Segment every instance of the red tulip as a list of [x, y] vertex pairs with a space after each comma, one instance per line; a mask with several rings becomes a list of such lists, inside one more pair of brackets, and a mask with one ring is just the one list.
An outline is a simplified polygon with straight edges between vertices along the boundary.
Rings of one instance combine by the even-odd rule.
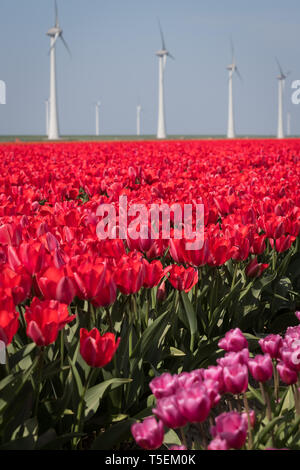
[[83, 299], [90, 300], [94, 306], [107, 306], [113, 303], [116, 298], [116, 285], [114, 281], [112, 272], [108, 267], [107, 263], [99, 262], [95, 261], [93, 264], [89, 262], [85, 262], [79, 265], [79, 266], [74, 274], [74, 278], [78, 288], [78, 297]]
[[137, 255], [133, 254], [131, 257], [126, 255], [121, 258], [117, 266], [117, 268], [114, 274], [114, 280], [118, 288], [122, 293], [126, 295], [133, 294], [139, 291], [143, 285], [145, 278], [145, 267], [142, 258]]
[[38, 286], [44, 298], [48, 300], [57, 300], [62, 303], [70, 304], [76, 294], [76, 286], [72, 273], [64, 268], [59, 269], [55, 267], [50, 267], [43, 273], [37, 276], [37, 280]]
[[120, 342], [120, 338], [116, 340], [114, 334], [110, 332], [106, 333], [102, 336], [97, 328], [92, 329], [89, 333], [86, 329], [81, 328], [80, 331], [80, 353], [84, 360], [92, 367], [103, 367], [109, 363], [112, 359], [118, 347]]
[[3, 309], [3, 304], [0, 308], [0, 340], [4, 342], [6, 345], [10, 344], [19, 327], [19, 319], [18, 321], [19, 314], [15, 310], [12, 303], [9, 310]]
[[34, 298], [30, 306], [31, 307], [26, 307], [25, 319], [27, 324], [27, 335], [32, 338], [35, 343], [39, 346], [46, 346], [56, 341], [59, 331], [64, 328], [66, 324], [72, 321], [75, 317], [75, 315], [70, 316], [67, 305], [54, 300], [50, 300], [42, 301], [37, 298]]
[[189, 292], [192, 288], [198, 281], [198, 271], [192, 267], [185, 269], [183, 266], [173, 265], [170, 270], [170, 275], [168, 280], [176, 290], [182, 291]]
[[257, 258], [254, 258], [247, 266], [245, 270], [247, 276], [251, 278], [258, 277], [260, 277], [263, 272], [269, 267], [269, 264], [265, 264], [259, 263], [257, 262]]

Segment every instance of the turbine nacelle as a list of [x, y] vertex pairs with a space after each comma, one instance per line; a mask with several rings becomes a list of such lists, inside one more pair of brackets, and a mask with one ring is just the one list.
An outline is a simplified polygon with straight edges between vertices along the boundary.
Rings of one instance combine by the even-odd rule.
[[47, 31], [46, 35], [51, 36], [49, 37], [61, 36], [63, 32], [64, 31], [60, 28], [56, 26], [51, 28]]

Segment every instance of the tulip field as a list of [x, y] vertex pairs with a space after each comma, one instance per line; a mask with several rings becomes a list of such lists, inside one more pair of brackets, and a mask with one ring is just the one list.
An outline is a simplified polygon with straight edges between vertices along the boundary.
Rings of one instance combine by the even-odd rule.
[[[266, 140], [153, 141], [28, 143], [0, 144], [0, 450], [171, 450], [231, 450], [300, 449], [300, 139]], [[153, 205], [203, 207], [203, 242], [196, 250], [187, 248], [193, 237], [177, 236], [182, 230], [171, 210], [169, 235], [159, 221], [155, 237], [149, 220], [146, 232], [138, 225], [136, 237], [129, 228], [120, 236], [121, 217], [120, 198], [126, 196], [127, 207], [140, 206], [151, 212]], [[112, 207], [116, 216], [107, 238], [99, 237], [104, 207]], [[129, 223], [134, 219], [129, 210]]]

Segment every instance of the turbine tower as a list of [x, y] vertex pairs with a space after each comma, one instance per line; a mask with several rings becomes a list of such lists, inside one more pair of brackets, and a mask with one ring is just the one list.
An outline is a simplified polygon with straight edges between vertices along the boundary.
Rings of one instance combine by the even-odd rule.
[[235, 63], [234, 48], [232, 41], [231, 41], [232, 63], [226, 67], [229, 72], [228, 87], [229, 87], [228, 110], [228, 119], [227, 138], [235, 138], [235, 129], [234, 118], [233, 97], [233, 74], [236, 73], [240, 79], [241, 80], [243, 79], [242, 78], [237, 67], [236, 63]]
[[289, 136], [290, 138], [291, 134], [291, 114], [289, 111], [287, 114], [287, 136]]
[[99, 111], [101, 104], [101, 102], [99, 101], [95, 103], [95, 135], [98, 136], [100, 135], [99, 116]]
[[286, 73], [284, 73], [282, 68], [277, 58], [276, 57], [276, 61], [279, 69], [279, 73], [281, 73], [277, 76], [278, 82], [278, 123], [277, 134], [277, 138], [280, 139], [284, 138], [283, 117], [283, 96], [285, 81], [290, 72]]
[[58, 13], [57, 4], [56, 0], [55, 1], [55, 26], [49, 29], [46, 34], [50, 37], [50, 85], [49, 108], [49, 118], [48, 137], [50, 140], [54, 140], [59, 139], [59, 127], [58, 116], [57, 99], [56, 76], [56, 43], [58, 38], [60, 38], [70, 55], [70, 51], [68, 46], [62, 35], [63, 31], [60, 27], [58, 17]]
[[164, 72], [166, 64], [167, 57], [174, 58], [169, 52], [166, 47], [163, 32], [159, 21], [158, 19], [159, 28], [162, 42], [162, 46], [161, 50], [157, 51], [156, 54], [159, 59], [159, 86], [158, 109], [158, 117], [157, 138], [162, 139], [166, 138], [165, 110], [164, 101]]
[[48, 136], [49, 132], [49, 99], [45, 100], [45, 105], [46, 121], [46, 136]]
[[136, 120], [137, 119], [136, 123], [137, 131], [137, 136], [140, 136], [141, 134], [141, 114], [142, 108], [140, 104], [138, 104], [136, 109], [137, 111], [137, 116]]

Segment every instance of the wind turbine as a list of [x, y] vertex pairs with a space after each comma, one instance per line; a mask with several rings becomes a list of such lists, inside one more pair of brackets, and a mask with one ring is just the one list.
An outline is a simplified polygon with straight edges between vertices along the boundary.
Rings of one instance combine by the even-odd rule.
[[289, 136], [290, 138], [291, 134], [291, 114], [289, 111], [287, 114], [287, 136]]
[[99, 111], [101, 104], [101, 102], [99, 101], [95, 103], [95, 135], [98, 136], [100, 135], [99, 116]]
[[137, 136], [140, 136], [141, 134], [141, 114], [142, 108], [140, 104], [138, 104], [136, 109], [137, 113], [136, 121], [137, 131]]
[[283, 119], [283, 96], [285, 81], [290, 72], [286, 73], [284, 73], [282, 68], [277, 58], [276, 57], [276, 61], [279, 69], [279, 73], [281, 73], [277, 76], [278, 82], [278, 123], [277, 134], [277, 138], [280, 139], [284, 138]]
[[240, 79], [241, 80], [243, 79], [242, 78], [240, 74], [235, 61], [234, 48], [232, 40], [231, 41], [232, 63], [225, 68], [229, 71], [229, 75], [228, 84], [229, 88], [228, 111], [228, 119], [227, 138], [235, 138], [235, 128], [234, 120], [233, 97], [233, 74], [236, 73]]
[[156, 55], [159, 59], [159, 86], [158, 109], [158, 121], [157, 134], [157, 138], [160, 139], [166, 138], [165, 110], [164, 101], [164, 72], [166, 64], [167, 57], [174, 58], [167, 49], [165, 44], [163, 32], [161, 26], [159, 19], [158, 21], [161, 38], [162, 44], [161, 50], [157, 51]]
[[49, 123], [48, 138], [51, 140], [55, 140], [59, 138], [59, 129], [58, 116], [57, 99], [56, 76], [56, 45], [58, 38], [60, 38], [70, 55], [71, 55], [69, 48], [63, 36], [63, 31], [60, 27], [59, 23], [58, 14], [57, 2], [55, 1], [55, 26], [49, 29], [46, 34], [50, 37], [50, 85], [49, 108]]
[[49, 129], [49, 99], [45, 100], [45, 105], [46, 121], [46, 134], [48, 137]]

